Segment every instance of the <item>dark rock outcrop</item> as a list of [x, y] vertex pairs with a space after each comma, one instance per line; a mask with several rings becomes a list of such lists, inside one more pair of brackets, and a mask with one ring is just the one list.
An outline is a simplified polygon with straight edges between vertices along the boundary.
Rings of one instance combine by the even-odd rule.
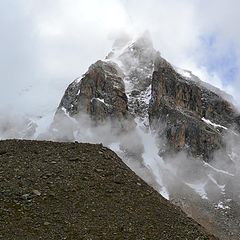
[[91, 66], [81, 79], [77, 79], [69, 85], [61, 101], [55, 116], [66, 114], [72, 117], [77, 118], [78, 115], [83, 114], [88, 114], [93, 121], [97, 124], [100, 124], [109, 121], [117, 122], [123, 124], [125, 119], [126, 121], [129, 117], [128, 110], [127, 97], [125, 93], [125, 86], [123, 81], [124, 75], [120, 68], [115, 63], [108, 61], [98, 61]]
[[165, 152], [177, 152], [185, 149], [195, 157], [201, 157], [205, 160], [211, 159], [214, 151], [223, 147], [222, 136], [224, 131], [237, 123], [237, 114], [232, 105], [214, 92], [208, 89], [199, 81], [197, 82], [182, 76], [164, 59], [158, 58], [155, 63], [155, 69], [152, 80], [152, 96], [149, 109], [149, 115], [150, 125], [152, 129], [158, 132], [161, 137], [166, 137], [167, 145]]

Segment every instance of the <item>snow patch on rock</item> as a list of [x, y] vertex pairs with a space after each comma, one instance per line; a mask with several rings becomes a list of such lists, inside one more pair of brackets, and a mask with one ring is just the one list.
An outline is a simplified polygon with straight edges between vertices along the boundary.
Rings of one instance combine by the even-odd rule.
[[203, 116], [202, 121], [203, 121], [208, 124], [214, 127], [215, 128], [221, 128], [226, 130], [229, 128], [225, 128], [227, 127], [211, 122], [209, 119], [205, 119]]

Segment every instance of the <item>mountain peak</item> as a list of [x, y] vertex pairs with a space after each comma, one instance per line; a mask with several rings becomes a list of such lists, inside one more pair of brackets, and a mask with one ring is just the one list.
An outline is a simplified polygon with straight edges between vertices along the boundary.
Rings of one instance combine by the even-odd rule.
[[123, 48], [127, 46], [133, 46], [131, 45], [137, 46], [144, 49], [145, 48], [149, 48], [149, 47], [153, 48], [153, 45], [150, 32], [147, 30], [142, 33], [134, 36], [126, 33], [123, 33], [116, 38], [113, 44], [113, 50]]
[[136, 46], [137, 46], [141, 48], [153, 48], [153, 45], [151, 35], [149, 31], [147, 30], [145, 31], [140, 35], [136, 38], [133, 44]]
[[[124, 71], [126, 75], [129, 75], [129, 71], [134, 72], [139, 71], [137, 72], [146, 73], [145, 75], [152, 74], [154, 62], [157, 56], [161, 55], [154, 49], [150, 34], [147, 30], [141, 34], [137, 36], [131, 37], [128, 35], [124, 34], [117, 38], [113, 45], [112, 51], [107, 55], [106, 59], [117, 63]], [[145, 81], [146, 77], [140, 77], [142, 78], [137, 77], [137, 79], [142, 79]], [[134, 80], [136, 78], [130, 77]], [[147, 72], [146, 70], [147, 67]]]

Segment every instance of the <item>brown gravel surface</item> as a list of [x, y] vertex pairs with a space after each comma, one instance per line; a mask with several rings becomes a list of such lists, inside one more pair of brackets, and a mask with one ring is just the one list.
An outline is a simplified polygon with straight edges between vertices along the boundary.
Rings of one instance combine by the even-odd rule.
[[7, 240], [21, 240], [54, 239], [58, 240], [69, 239], [102, 239], [142, 239], [195, 240], [216, 239], [207, 234], [203, 228], [187, 216], [178, 208], [163, 198], [128, 168], [115, 153], [101, 145], [70, 143], [60, 143], [33, 141], [9, 140], [0, 142], [0, 239]]

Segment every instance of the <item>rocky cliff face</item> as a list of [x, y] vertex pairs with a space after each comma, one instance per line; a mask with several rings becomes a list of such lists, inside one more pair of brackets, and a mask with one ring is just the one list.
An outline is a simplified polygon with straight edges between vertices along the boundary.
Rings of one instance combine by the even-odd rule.
[[68, 113], [71, 117], [75, 117], [80, 114], [88, 114], [96, 124], [102, 123], [108, 120], [116, 122], [116, 121], [121, 122], [128, 118], [128, 100], [125, 91], [125, 86], [123, 81], [124, 75], [120, 68], [115, 63], [111, 62], [97, 61], [96, 63], [90, 66], [88, 70], [81, 79], [77, 79], [72, 83], [70, 84], [65, 93], [59, 106], [56, 114]]
[[167, 138], [167, 152], [172, 151], [176, 152], [184, 149], [196, 157], [201, 157], [205, 160], [210, 160], [214, 151], [223, 147], [222, 135], [227, 129], [237, 125], [237, 114], [232, 105], [213, 91], [206, 88], [200, 81], [196, 82], [193, 78], [188, 78], [181, 75], [164, 59], [158, 58], [155, 63], [155, 68], [152, 79], [152, 96], [149, 111], [149, 118], [151, 127], [159, 133], [161, 137]]
[[151, 94], [151, 85], [152, 75], [154, 67], [154, 62], [159, 54], [154, 48], [150, 38], [147, 32], [145, 32], [142, 37], [135, 40], [136, 41], [131, 41], [124, 39], [117, 40], [114, 44], [113, 49], [107, 57], [107, 59], [114, 61], [119, 65], [125, 74], [124, 82], [126, 86], [126, 92], [128, 99], [128, 107], [129, 111], [134, 118], [139, 118], [147, 124], [148, 119], [148, 115], [147, 111]]
[[164, 154], [175, 153], [184, 150], [194, 157], [198, 157], [208, 160], [212, 158], [214, 151], [224, 147], [222, 137], [228, 128], [237, 128], [240, 126], [239, 121], [239, 117], [231, 103], [224, 99], [221, 91], [203, 82], [192, 74], [188, 72], [189, 76], [185, 76], [164, 59], [160, 55], [153, 47], [152, 43], [147, 33], [134, 41], [124, 38], [117, 40], [114, 45], [113, 49], [103, 61], [98, 61], [90, 67], [87, 73], [70, 84], [65, 93], [58, 108], [55, 119], [60, 115], [70, 116], [75, 119], [80, 115], [85, 113], [90, 116], [94, 123], [99, 124], [103, 123], [109, 120], [122, 130], [129, 130], [129, 124], [131, 129], [134, 127], [133, 120], [142, 122], [146, 127], [150, 127], [161, 139], [165, 139], [165, 145], [160, 148], [160, 153]]
[[77, 79], [70, 84], [63, 97], [56, 113], [55, 119], [60, 115], [65, 115], [75, 118], [84, 113], [88, 114], [95, 123], [99, 124], [109, 120], [122, 123], [126, 120], [131, 121], [131, 119], [138, 117], [144, 120], [148, 120], [147, 111], [151, 93], [151, 82], [155, 59], [158, 54], [156, 50], [154, 49], [150, 40], [145, 34], [143, 37], [131, 42], [126, 45], [126, 39], [121, 39], [115, 42], [113, 49], [103, 61], [98, 61], [94, 64], [90, 66], [89, 70], [82, 77]]

